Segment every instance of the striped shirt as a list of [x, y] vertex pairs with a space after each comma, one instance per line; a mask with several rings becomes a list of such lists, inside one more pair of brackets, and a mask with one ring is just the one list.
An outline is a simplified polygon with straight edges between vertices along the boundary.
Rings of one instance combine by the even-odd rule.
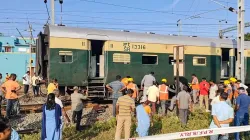
[[135, 103], [133, 99], [129, 96], [128, 95], [124, 95], [124, 96], [118, 98], [117, 104], [115, 104], [119, 106], [119, 116], [131, 116], [131, 108], [134, 109], [135, 107]]

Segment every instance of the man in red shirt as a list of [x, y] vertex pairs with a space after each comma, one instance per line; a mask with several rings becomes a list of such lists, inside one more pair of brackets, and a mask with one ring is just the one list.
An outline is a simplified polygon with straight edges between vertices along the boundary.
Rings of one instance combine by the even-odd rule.
[[206, 112], [209, 112], [208, 99], [209, 89], [210, 85], [209, 84], [206, 80], [206, 78], [202, 78], [202, 81], [199, 86], [200, 88], [200, 98], [199, 96], [200, 103], [200, 107], [202, 107], [204, 99], [205, 99]]

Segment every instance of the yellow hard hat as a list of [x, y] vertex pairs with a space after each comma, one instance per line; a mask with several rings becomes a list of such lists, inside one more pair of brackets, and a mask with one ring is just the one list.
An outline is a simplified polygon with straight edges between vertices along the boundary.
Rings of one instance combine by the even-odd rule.
[[236, 78], [232, 77], [228, 80], [231, 82], [237, 82]]
[[128, 81], [131, 82], [133, 81], [133, 78], [128, 78]]
[[163, 82], [167, 82], [167, 79], [163, 78], [165, 79], [160, 80]]
[[229, 80], [225, 80], [224, 83], [226, 85], [230, 84], [230, 81]]

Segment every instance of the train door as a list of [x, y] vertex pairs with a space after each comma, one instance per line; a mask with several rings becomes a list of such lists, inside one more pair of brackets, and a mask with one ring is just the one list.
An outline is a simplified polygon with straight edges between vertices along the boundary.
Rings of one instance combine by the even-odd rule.
[[103, 50], [105, 41], [101, 40], [90, 40], [90, 68], [89, 70], [90, 74], [89, 76], [93, 78], [94, 77], [104, 77], [104, 56], [103, 52], [104, 52]]
[[[178, 59], [177, 58], [177, 54], [179, 57], [179, 76], [183, 76], [185, 75], [184, 68], [184, 46], [174, 46], [173, 52], [174, 56], [174, 60]], [[177, 69], [176, 62], [174, 64], [174, 68], [173, 66], [174, 70], [174, 76], [176, 76]], [[176, 48], [178, 47], [179, 49]]]
[[221, 51], [222, 49], [221, 62], [221, 76], [222, 78], [226, 78], [229, 77], [230, 73], [230, 68], [229, 64], [230, 60], [230, 49], [228, 48], [222, 48]]

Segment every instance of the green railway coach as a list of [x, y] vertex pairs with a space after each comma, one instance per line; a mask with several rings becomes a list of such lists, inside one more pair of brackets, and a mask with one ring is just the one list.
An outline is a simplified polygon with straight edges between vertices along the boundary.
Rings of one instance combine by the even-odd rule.
[[[143, 76], [151, 71], [155, 71], [155, 76], [157, 80], [164, 78], [168, 79], [169, 83], [173, 83], [175, 74], [176, 65], [173, 61], [176, 55], [175, 50], [176, 46], [180, 46], [179, 51], [180, 62], [179, 69], [180, 76], [186, 77], [190, 82], [191, 78], [191, 74], [195, 73], [200, 80], [203, 77], [214, 80], [218, 82], [229, 77], [236, 75], [236, 57], [237, 45], [235, 40], [225, 39], [217, 39], [182, 36], [159, 35], [150, 33], [135, 33], [131, 32], [102, 30], [83, 28], [76, 28], [57, 26], [47, 26], [43, 32], [38, 35], [37, 48], [37, 59], [36, 68], [39, 75], [49, 80], [53, 78], [57, 78], [59, 82], [61, 92], [64, 92], [65, 87], [77, 86], [82, 87], [86, 86], [89, 91], [89, 96], [104, 98], [108, 96], [106, 93], [104, 85], [114, 80], [116, 75], [126, 76], [128, 75], [134, 78], [135, 82], [139, 85]], [[249, 75], [250, 73], [250, 42], [246, 42], [245, 58], [246, 70], [246, 83], [250, 83]]]

